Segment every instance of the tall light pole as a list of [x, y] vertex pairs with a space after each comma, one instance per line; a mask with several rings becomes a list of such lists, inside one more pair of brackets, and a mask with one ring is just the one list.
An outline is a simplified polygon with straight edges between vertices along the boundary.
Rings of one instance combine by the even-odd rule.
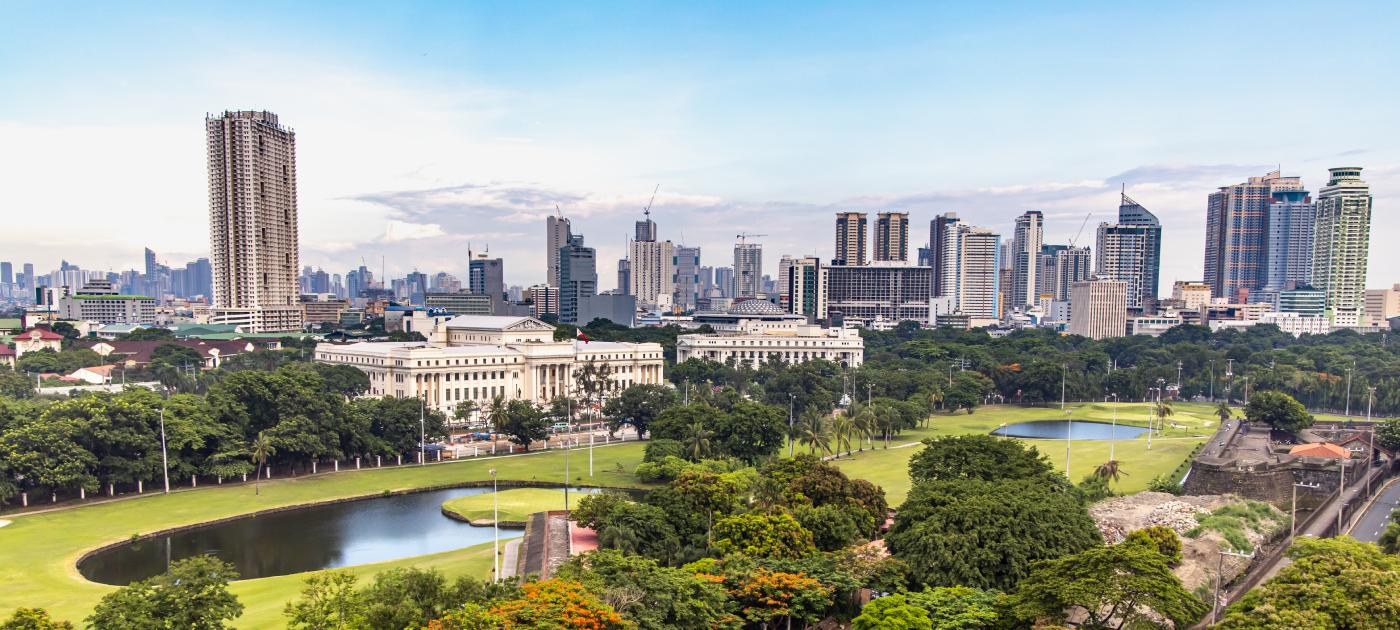
[[493, 581], [501, 581], [500, 568], [499, 521], [497, 489], [497, 470], [492, 467], [489, 471], [492, 481], [493, 513], [493, 528], [494, 542], [493, 565]]
[[1209, 360], [1210, 367], [1210, 371], [1209, 394], [1211, 402], [1214, 402], [1214, 392], [1214, 358]]
[[426, 447], [425, 424], [426, 396], [426, 388], [425, 388], [420, 406], [420, 465], [426, 465]]
[[788, 423], [789, 427], [788, 437], [789, 443], [789, 458], [793, 457], [794, 453], [795, 431], [794, 409], [795, 401], [795, 394], [790, 392], [789, 397], [790, 402], [789, 405]]
[[569, 448], [570, 446], [569, 439], [566, 435], [563, 442], [564, 456], [564, 495], [565, 503], [564, 510], [568, 512], [569, 506]]
[[1065, 394], [1066, 390], [1067, 368], [1067, 363], [1062, 363], [1062, 382], [1060, 407], [1062, 411], [1065, 409]]
[[1351, 386], [1352, 376], [1355, 366], [1355, 362], [1353, 362], [1353, 366], [1347, 369], [1347, 381], [1345, 407], [1345, 416], [1350, 419]]
[[164, 482], [164, 493], [167, 494], [170, 492], [170, 486], [168, 470], [168, 464], [166, 434], [164, 419], [164, 409], [163, 405], [159, 412], [161, 439], [162, 459]]
[[1366, 493], [1369, 498], [1371, 491], [1371, 476], [1370, 469], [1375, 457], [1374, 443], [1375, 431], [1375, 427], [1372, 423], [1372, 405], [1376, 388], [1371, 385], [1368, 389], [1367, 414], [1367, 421], [1370, 433], [1369, 437], [1368, 452], [1366, 467]]
[[1219, 609], [1223, 567], [1223, 558], [1227, 555], [1242, 558], [1254, 558], [1254, 552], [1247, 554], [1237, 552], [1232, 549], [1223, 549], [1218, 551], [1219, 557], [1215, 587], [1215, 593], [1212, 607], [1211, 624], [1216, 623]]
[[1111, 395], [1114, 400], [1111, 434], [1110, 443], [1110, 461], [1115, 460], [1116, 434], [1116, 429], [1117, 405], [1119, 398], [1118, 394], [1112, 393]]

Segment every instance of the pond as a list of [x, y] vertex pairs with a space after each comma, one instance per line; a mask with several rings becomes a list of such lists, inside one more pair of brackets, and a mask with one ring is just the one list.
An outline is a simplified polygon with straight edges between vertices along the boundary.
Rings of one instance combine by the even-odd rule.
[[1148, 428], [1127, 425], [1088, 421], [1045, 420], [1012, 424], [996, 429], [992, 435], [1034, 439], [1054, 439], [1091, 440], [1132, 439], [1147, 432]]
[[[300, 508], [232, 520], [125, 544], [94, 554], [79, 563], [78, 570], [91, 581], [121, 586], [165, 572], [169, 562], [209, 553], [234, 564], [243, 580], [378, 562], [457, 549], [492, 541], [494, 528], [474, 526], [445, 517], [439, 508], [445, 500], [490, 492], [490, 487], [445, 489]], [[523, 529], [500, 528], [501, 540], [522, 536]]]

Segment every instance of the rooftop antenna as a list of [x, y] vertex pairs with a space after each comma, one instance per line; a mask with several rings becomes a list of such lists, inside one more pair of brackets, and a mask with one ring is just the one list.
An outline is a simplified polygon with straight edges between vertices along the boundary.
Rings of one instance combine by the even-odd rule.
[[557, 203], [555, 203], [556, 212], [556, 216], [563, 218], [562, 217], [562, 211]]

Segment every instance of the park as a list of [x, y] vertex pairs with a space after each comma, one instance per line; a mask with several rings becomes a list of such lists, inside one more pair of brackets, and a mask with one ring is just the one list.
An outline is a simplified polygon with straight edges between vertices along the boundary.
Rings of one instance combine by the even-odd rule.
[[[40, 603], [58, 618], [83, 619], [112, 587], [86, 580], [77, 569], [80, 559], [93, 551], [152, 534], [240, 516], [307, 505], [447, 487], [490, 484], [492, 468], [503, 487], [550, 485], [556, 489], [502, 490], [501, 522], [518, 521], [531, 512], [564, 507], [557, 488], [564, 483], [564, 452], [553, 450], [416, 466], [354, 470], [264, 481], [256, 494], [249, 484], [229, 484], [103, 501], [8, 517], [12, 522], [0, 530], [0, 554], [8, 561], [0, 565], [0, 612]], [[989, 406], [972, 413], [936, 413], [920, 426], [904, 431], [887, 445], [879, 440], [852, 447], [853, 453], [835, 458], [838, 466], [853, 479], [866, 479], [884, 488], [892, 506], [898, 506], [910, 490], [907, 464], [925, 438], [952, 435], [991, 434], [1018, 423], [1053, 420], [1112, 423], [1129, 427], [1147, 427], [1152, 405], [1145, 403], [1069, 403], [1063, 411], [1056, 404], [1038, 407]], [[1142, 434], [1119, 440], [1024, 439], [1043, 453], [1057, 470], [1064, 470], [1068, 443], [1069, 478], [1077, 482], [1111, 457], [1119, 461], [1122, 475], [1112, 486], [1117, 493], [1131, 493], [1144, 489], [1156, 477], [1183, 474], [1189, 457], [1215, 430], [1218, 423], [1213, 406], [1201, 403], [1177, 403], [1158, 433]], [[236, 581], [231, 588], [246, 608], [237, 627], [265, 627], [281, 623], [283, 606], [300, 592], [306, 573]], [[594, 448], [592, 476], [575, 454], [568, 484], [594, 487], [647, 488], [632, 472], [642, 460], [645, 443], [627, 442]], [[398, 567], [439, 568], [446, 576], [490, 577], [492, 563], [490, 542], [464, 548], [349, 567], [357, 575], [367, 576]], [[466, 518], [481, 520], [490, 508], [489, 495], [477, 493], [458, 506]]]

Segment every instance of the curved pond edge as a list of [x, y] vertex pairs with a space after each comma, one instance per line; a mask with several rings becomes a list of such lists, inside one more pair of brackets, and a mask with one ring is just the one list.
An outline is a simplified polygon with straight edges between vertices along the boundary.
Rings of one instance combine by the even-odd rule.
[[[487, 520], [473, 520], [444, 507], [440, 507], [441, 513], [450, 519], [477, 527], [492, 527], [494, 522]], [[524, 529], [527, 524], [525, 521], [507, 521], [503, 520], [498, 523], [498, 527], [510, 529]]]
[[[94, 555], [126, 545], [159, 537], [214, 525], [266, 515], [308, 508], [377, 499], [387, 497], [461, 488], [491, 487], [492, 480], [474, 480], [457, 483], [387, 490], [378, 493], [331, 499], [276, 507], [178, 526], [126, 537], [85, 551], [68, 564], [68, 570], [83, 582], [108, 587], [112, 585], [90, 580], [83, 576], [77, 566]], [[512, 488], [562, 488], [559, 483], [537, 481], [514, 480], [494, 482], [497, 487]], [[571, 487], [621, 491], [631, 494], [646, 493], [646, 488], [611, 486], [595, 486], [578, 484]], [[515, 528], [524, 528], [526, 523], [521, 523]], [[248, 581], [269, 578], [253, 578]], [[466, 521], [462, 521], [477, 526], [482, 526]], [[500, 527], [509, 527], [503, 522]]]

